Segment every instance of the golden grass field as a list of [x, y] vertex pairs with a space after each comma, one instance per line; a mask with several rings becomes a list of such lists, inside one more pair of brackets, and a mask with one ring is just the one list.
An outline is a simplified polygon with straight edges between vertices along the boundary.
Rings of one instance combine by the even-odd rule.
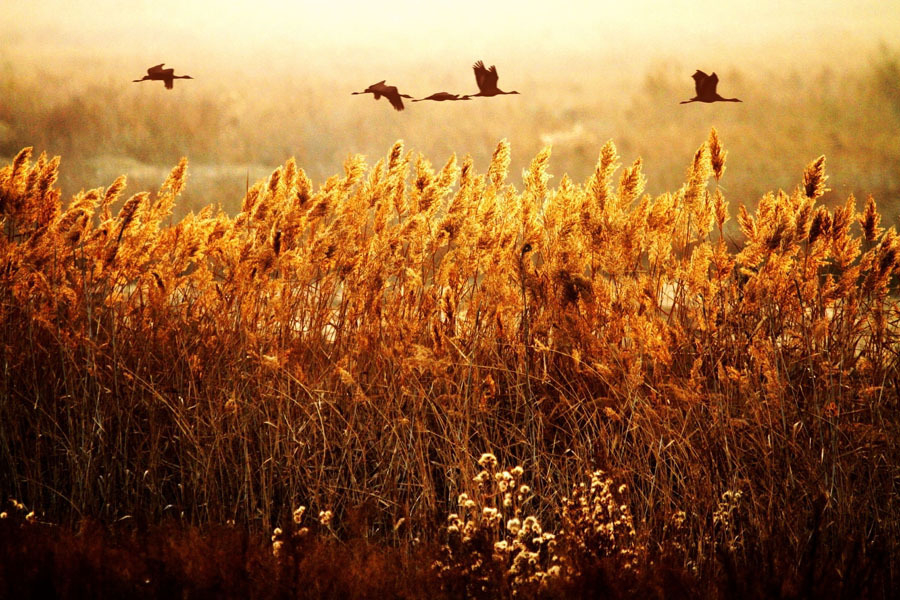
[[[694, 12], [668, 24], [643, 19], [626, 32], [628, 12], [572, 4], [548, 9], [554, 21], [535, 26], [517, 6], [457, 20], [409, 10], [408, 21], [382, 18], [380, 6], [351, 22], [338, 4], [312, 20], [302, 5], [261, 18], [236, 5], [209, 7], [156, 2], [128, 12], [40, 5], [9, 8], [21, 17], [0, 24], [0, 379], [0, 597], [360, 598], [892, 598], [900, 577], [900, 236], [900, 52], [875, 38], [889, 30], [869, 6], [815, 3], [797, 35], [797, 7], [757, 6], [731, 23], [713, 2], [704, 3], [708, 36]], [[481, 58], [500, 67], [501, 85], [522, 95], [451, 103], [408, 103], [403, 113], [353, 92], [383, 77], [410, 95], [476, 91], [470, 63]], [[721, 92], [743, 103], [681, 106], [694, 92], [690, 74], [697, 68], [719, 71]], [[195, 77], [166, 90], [160, 82], [136, 84], [151, 56]], [[759, 16], [769, 7], [784, 23]]]
[[[156, 192], [133, 191], [124, 177], [64, 200], [58, 187], [60, 159], [22, 149], [0, 172], [0, 319], [3, 367], [0, 382], [0, 485], [16, 502], [1, 525], [37, 542], [4, 555], [8, 561], [44, 544], [47, 523], [116, 522], [118, 528], [176, 522], [201, 529], [225, 523], [272, 538], [266, 551], [240, 569], [302, 581], [277, 569], [315, 559], [314, 547], [351, 556], [361, 544], [382, 544], [422, 576], [384, 588], [413, 598], [422, 589], [446, 596], [565, 596], [601, 583], [614, 589], [713, 597], [844, 594], [886, 597], [897, 578], [900, 306], [896, 298], [900, 240], [878, 197], [850, 196], [823, 206], [829, 183], [825, 158], [812, 156], [790, 187], [774, 186], [748, 209], [725, 190], [737, 173], [715, 128], [687, 161], [685, 180], [665, 193], [649, 194], [641, 158], [623, 166], [614, 142], [603, 144], [594, 168], [583, 178], [559, 177], [550, 184], [551, 149], [537, 150], [520, 180], [508, 175], [513, 151], [504, 139], [482, 171], [469, 156], [452, 155], [436, 164], [398, 142], [375, 164], [350, 154], [341, 172], [315, 185], [294, 158], [250, 186], [233, 215], [211, 205], [171, 218], [191, 170], [181, 159]], [[391, 567], [375, 561], [341, 576], [383, 581]], [[206, 541], [173, 533], [172, 547], [202, 546]]]

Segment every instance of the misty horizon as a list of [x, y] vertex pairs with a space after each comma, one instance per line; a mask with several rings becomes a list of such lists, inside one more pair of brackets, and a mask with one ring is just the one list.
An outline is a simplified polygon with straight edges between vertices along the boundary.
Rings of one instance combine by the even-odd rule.
[[[806, 162], [825, 152], [835, 167], [832, 183], [840, 193], [895, 190], [899, 185], [880, 165], [900, 162], [890, 144], [881, 143], [883, 110], [872, 97], [852, 97], [844, 90], [865, 91], [873, 66], [891, 58], [891, 44], [900, 30], [900, 8], [873, 2], [720, 3], [711, 1], [663, 3], [646, 0], [624, 5], [576, 1], [550, 5], [462, 2], [449, 7], [410, 2], [301, 4], [269, 1], [220, 5], [172, 1], [124, 3], [106, 0], [98, 3], [75, 2], [11, 3], [0, 31], [7, 43], [0, 51], [10, 101], [0, 108], [0, 154], [11, 156], [26, 144], [58, 155], [71, 165], [60, 182], [66, 194], [101, 183], [123, 170], [139, 185], [153, 185], [182, 155], [190, 158], [195, 178], [185, 193], [190, 207], [214, 191], [232, 205], [244, 190], [247, 177], [261, 178], [291, 155], [318, 183], [339, 170], [347, 154], [362, 153], [374, 162], [399, 138], [437, 163], [453, 153], [471, 154], [483, 165], [501, 138], [512, 142], [514, 170], [523, 168], [542, 145], [554, 145], [551, 173], [584, 179], [592, 170], [603, 142], [614, 139], [627, 162], [642, 156], [653, 194], [677, 184], [698, 142], [714, 124], [732, 148], [735, 171], [767, 173], [770, 183], [731, 182], [749, 203], [773, 186], [788, 186]], [[418, 99], [436, 92], [472, 94], [477, 91], [471, 65], [479, 59], [498, 68], [501, 88], [519, 90], [522, 95], [465, 102], [418, 103], [397, 114], [386, 102], [350, 94], [381, 80]], [[722, 95], [744, 99], [742, 107], [678, 106], [695, 93], [691, 75], [696, 70], [719, 73]], [[131, 84], [160, 62], [194, 78], [166, 91], [161, 84]], [[84, 111], [95, 102], [99, 110], [119, 113], [109, 125], [100, 123]], [[772, 116], [803, 135], [785, 136], [765, 129]], [[868, 140], [878, 151], [855, 152], [844, 136]], [[846, 101], [838, 123], [830, 104]], [[16, 109], [16, 94], [29, 101]], [[172, 120], [184, 123], [172, 132]]]

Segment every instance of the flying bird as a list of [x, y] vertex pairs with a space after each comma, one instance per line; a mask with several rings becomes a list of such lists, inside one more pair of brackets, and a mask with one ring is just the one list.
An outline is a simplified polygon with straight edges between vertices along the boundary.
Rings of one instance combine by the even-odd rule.
[[473, 65], [477, 85], [479, 89], [478, 93], [467, 96], [465, 97], [489, 97], [504, 94], [520, 94], [516, 91], [504, 92], [497, 87], [498, 75], [496, 67], [492, 65], [489, 69], [485, 67], [483, 61], [480, 60]]
[[714, 71], [710, 76], [698, 69], [692, 76], [695, 82], [696, 95], [692, 99], [680, 102], [682, 104], [698, 101], [708, 103], [719, 101], [730, 102], [743, 102], [736, 98], [724, 98], [717, 93], [716, 89], [719, 79]]
[[194, 79], [190, 76], [186, 75], [178, 76], [174, 75], [174, 68], [163, 69], [164, 63], [151, 67], [147, 70], [147, 74], [142, 79], [134, 80], [132, 82], [141, 82], [147, 80], [165, 81], [165, 89], [173, 89], [173, 83], [174, 79]]
[[418, 102], [426, 100], [441, 101], [446, 101], [469, 100], [469, 96], [461, 96], [458, 94], [453, 94], [446, 92], [438, 92], [424, 98], [411, 100], [414, 102]]
[[353, 95], [372, 93], [376, 101], [383, 96], [387, 98], [393, 107], [398, 111], [405, 109], [401, 98], [411, 99], [414, 97], [404, 94], [400, 94], [396, 86], [389, 86], [385, 84], [385, 80], [371, 85], [362, 92], [352, 92]]

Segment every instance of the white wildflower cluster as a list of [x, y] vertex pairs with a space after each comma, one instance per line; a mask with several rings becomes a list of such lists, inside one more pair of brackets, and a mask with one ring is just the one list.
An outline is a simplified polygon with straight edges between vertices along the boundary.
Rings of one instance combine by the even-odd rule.
[[275, 557], [279, 557], [283, 555], [284, 540], [282, 539], [283, 533], [282, 529], [280, 527], [276, 527], [273, 531], [271, 538], [272, 544], [272, 552]]
[[716, 509], [713, 514], [713, 525], [727, 527], [732, 521], [732, 516], [739, 504], [742, 495], [741, 491], [734, 491], [728, 490], [723, 493]]
[[319, 520], [320, 524], [324, 527], [329, 527], [333, 517], [332, 511], [328, 510], [324, 510], [319, 512]]
[[615, 486], [613, 480], [599, 470], [592, 473], [589, 487], [582, 483], [575, 488], [571, 499], [566, 499], [563, 513], [564, 529], [567, 536], [572, 540], [579, 551], [596, 558], [615, 556], [626, 559], [624, 565], [629, 568], [636, 565], [638, 548], [632, 513], [623, 499], [628, 490], [626, 485]]
[[548, 577], [558, 577], [561, 572], [561, 564], [556, 552], [556, 536], [549, 532], [543, 532], [538, 519], [532, 515], [523, 520], [517, 517], [508, 520], [506, 524], [506, 539], [499, 545], [495, 545], [495, 560], [501, 561], [508, 566], [508, 574], [511, 578], [514, 587], [530, 584], [546, 584]]
[[736, 513], [740, 505], [742, 494], [740, 490], [728, 490], [723, 493], [719, 502], [712, 516], [714, 527], [718, 534], [719, 538], [718, 542], [724, 544], [727, 549], [734, 552], [741, 544], [741, 534], [735, 522]]
[[474, 487], [470, 493], [461, 493], [457, 499], [458, 511], [448, 516], [446, 528], [448, 540], [444, 548], [445, 559], [434, 564], [442, 577], [462, 577], [489, 580], [488, 572], [506, 579], [517, 589], [524, 585], [540, 585], [547, 582], [547, 577], [560, 577], [562, 569], [555, 555], [556, 543], [554, 534], [543, 531], [536, 516], [523, 516], [524, 505], [533, 498], [531, 486], [523, 483], [524, 470], [520, 465], [509, 469], [501, 468], [495, 455], [485, 452], [478, 461], [481, 470], [473, 478]]
[[297, 525], [301, 524], [307, 507], [301, 505], [296, 509], [293, 512], [292, 518], [293, 522]]
[[495, 455], [491, 453], [483, 453], [478, 462], [478, 464], [484, 469], [492, 469], [496, 467], [498, 463], [498, 461]]
[[[9, 503], [14, 511], [19, 513], [23, 513], [27, 510], [24, 504], [14, 499], [10, 499]], [[27, 513], [24, 517], [27, 522], [32, 523], [37, 521], [37, 514], [32, 510]], [[5, 519], [10, 518], [10, 514], [6, 511], [2, 511], [0, 514], [0, 519]]]
[[[279, 527], [274, 528], [271, 538], [273, 555], [277, 557], [281, 557], [285, 555], [286, 549], [286, 544], [297, 544], [309, 534], [309, 528], [303, 525], [305, 515], [307, 508], [301, 505], [296, 508], [292, 513], [292, 520], [294, 527], [291, 531], [285, 532]], [[322, 525], [327, 525], [332, 519], [331, 511], [321, 511], [319, 515], [319, 520]]]

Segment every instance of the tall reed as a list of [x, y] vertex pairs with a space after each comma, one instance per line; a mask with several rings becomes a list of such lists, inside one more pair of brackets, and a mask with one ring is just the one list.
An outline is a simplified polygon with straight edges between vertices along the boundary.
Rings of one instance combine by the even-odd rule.
[[[766, 194], [753, 214], [740, 205], [735, 211], [743, 239], [736, 250], [724, 231], [731, 211], [724, 194], [725, 150], [715, 130], [697, 151], [681, 188], [655, 197], [645, 194], [641, 159], [621, 170], [614, 143], [603, 145], [595, 172], [581, 184], [564, 175], [551, 187], [549, 147], [536, 156], [518, 188], [508, 181], [509, 143], [499, 143], [486, 174], [476, 173], [472, 159], [452, 156], [439, 168], [398, 143], [372, 167], [360, 155], [347, 158], [343, 172], [315, 186], [293, 159], [248, 189], [239, 213], [231, 217], [212, 205], [173, 224], [169, 215], [188, 178], [187, 160], [180, 161], [156, 193], [140, 192], [122, 201], [126, 178], [78, 194], [65, 206], [55, 186], [60, 161], [24, 149], [0, 173], [0, 321], [3, 365], [0, 381], [0, 490], [57, 519], [175, 516], [193, 524], [237, 520], [262, 530], [287, 521], [297, 504], [334, 511], [337, 529], [350, 509], [363, 512], [366, 535], [405, 541], [437, 529], [460, 494], [476, 495], [477, 458], [487, 451], [533, 475], [534, 515], [548, 528], [559, 525], [567, 493], [600, 468], [628, 486], [629, 515], [645, 547], [681, 548], [683, 559], [702, 571], [725, 543], [740, 559], [777, 547], [794, 561], [810, 552], [810, 522], [840, 568], [853, 552], [898, 554], [898, 306], [896, 295], [900, 240], [893, 228], [884, 229], [873, 197], [859, 214], [853, 196], [832, 210], [821, 203], [827, 190], [824, 157], [811, 162], [796, 189]], [[723, 510], [723, 500], [740, 492], [741, 503]]]

